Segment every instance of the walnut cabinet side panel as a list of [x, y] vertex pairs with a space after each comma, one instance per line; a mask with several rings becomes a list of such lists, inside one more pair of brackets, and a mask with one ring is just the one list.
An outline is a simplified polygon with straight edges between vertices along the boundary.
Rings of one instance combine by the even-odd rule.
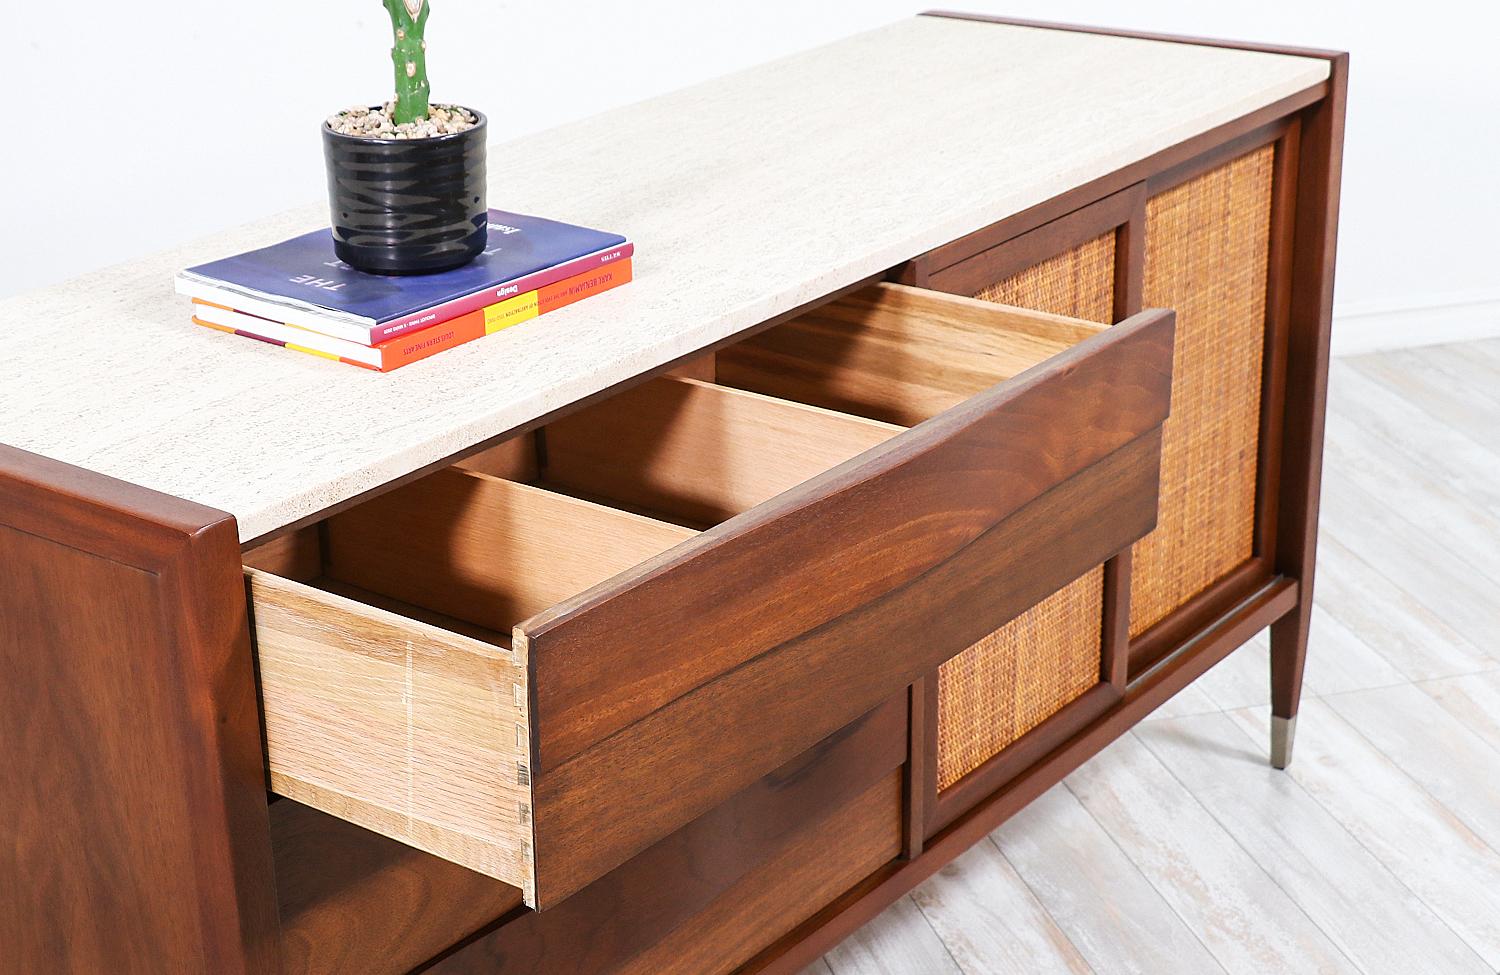
[[0, 669], [0, 736], [13, 777], [0, 792], [0, 815], [7, 832], [0, 854], [0, 970], [31, 973], [54, 971], [272, 973], [281, 969], [258, 714], [235, 524], [228, 515], [0, 445]]

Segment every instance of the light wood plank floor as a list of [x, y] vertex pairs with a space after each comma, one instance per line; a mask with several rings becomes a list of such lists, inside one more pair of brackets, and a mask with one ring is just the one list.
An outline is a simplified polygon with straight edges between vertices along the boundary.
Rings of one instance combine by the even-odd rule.
[[993, 975], [1058, 973], [1439, 975], [1500, 972], [1500, 339], [1334, 360], [1314, 628], [1293, 767], [1283, 774], [1268, 767], [1268, 650], [1263, 633], [1077, 772], [807, 970], [814, 975]]

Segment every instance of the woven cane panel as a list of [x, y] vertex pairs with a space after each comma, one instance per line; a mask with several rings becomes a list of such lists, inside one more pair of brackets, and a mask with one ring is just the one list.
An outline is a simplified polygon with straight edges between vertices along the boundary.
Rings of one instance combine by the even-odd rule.
[[972, 296], [984, 300], [1104, 323], [1113, 322], [1113, 294], [1115, 233], [1109, 232], [1008, 278], [985, 287]]
[[[939, 667], [938, 787], [947, 788], [1099, 682], [1102, 620], [1102, 567], [1086, 574]], [[1111, 231], [974, 294], [981, 299], [1101, 322], [1113, 320], [1114, 236]]]
[[1100, 646], [1103, 568], [1090, 571], [941, 666], [938, 681], [938, 788], [944, 790], [1100, 681]]
[[1171, 415], [1164, 427], [1158, 527], [1133, 548], [1130, 633], [1138, 635], [1252, 556], [1274, 147], [1266, 146], [1152, 198], [1147, 207], [1144, 305], [1177, 310]]

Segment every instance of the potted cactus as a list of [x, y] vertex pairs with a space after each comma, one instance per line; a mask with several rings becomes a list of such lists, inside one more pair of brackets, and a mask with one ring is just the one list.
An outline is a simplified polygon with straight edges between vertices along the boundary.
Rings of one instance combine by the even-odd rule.
[[429, 12], [428, 0], [382, 0], [392, 22], [395, 98], [383, 105], [350, 109], [328, 118], [322, 126], [335, 252], [341, 260], [361, 270], [389, 274], [423, 273], [450, 269], [472, 260], [486, 247], [487, 213], [485, 187], [486, 117], [470, 108], [430, 103], [424, 34]]

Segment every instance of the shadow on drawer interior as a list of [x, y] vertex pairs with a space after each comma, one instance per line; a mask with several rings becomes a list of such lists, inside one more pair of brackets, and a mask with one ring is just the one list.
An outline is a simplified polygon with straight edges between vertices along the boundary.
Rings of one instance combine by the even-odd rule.
[[721, 384], [907, 426], [914, 426], [1106, 329], [1107, 325], [894, 284], [880, 284], [861, 290], [721, 351], [717, 358], [717, 381]]
[[696, 381], [669, 377], [652, 381], [546, 427], [538, 460], [505, 464], [526, 482], [484, 472], [502, 467], [483, 454], [330, 518], [325, 529], [324, 575], [314, 585], [505, 645], [512, 626], [645, 561], [707, 528], [831, 468], [902, 431], [900, 427]]

